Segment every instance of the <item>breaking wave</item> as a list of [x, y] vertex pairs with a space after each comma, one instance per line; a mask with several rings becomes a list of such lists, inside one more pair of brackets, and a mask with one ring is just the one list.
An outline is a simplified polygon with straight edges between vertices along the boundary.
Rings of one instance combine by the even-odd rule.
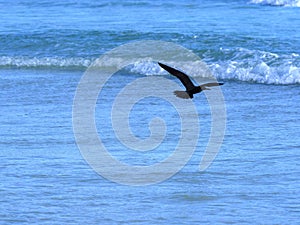
[[[300, 56], [295, 53], [288, 55], [280, 55], [273, 53], [255, 50], [251, 50], [240, 48], [234, 49], [221, 49], [217, 52], [209, 51], [204, 54], [202, 58], [203, 60], [208, 66], [215, 77], [220, 80], [231, 80], [256, 83], [271, 84], [279, 84], [283, 85], [294, 84], [300, 84]], [[154, 61], [149, 60], [135, 63], [131, 68], [130, 72], [143, 74], [144, 75], [165, 75], [168, 73], [161, 69]]]
[[226, 60], [219, 59], [211, 63], [208, 63], [214, 75], [219, 79], [229, 79], [241, 81], [261, 83], [270, 84], [300, 84], [300, 56], [295, 53], [288, 55], [281, 55], [274, 53], [256, 50], [251, 50], [240, 48], [235, 49], [221, 49], [221, 58], [225, 58]]
[[274, 6], [278, 6], [295, 7], [300, 7], [300, 0], [251, 0], [251, 3], [258, 4], [269, 5]]
[[[279, 84], [283, 85], [292, 84], [300, 84], [300, 55], [295, 53], [282, 55], [274, 53], [256, 50], [250, 50], [242, 48], [222, 49], [207, 51], [200, 56], [202, 59], [208, 66], [214, 76], [220, 80], [231, 80], [247, 82], [270, 84]], [[80, 57], [74, 58], [52, 57], [14, 57], [2, 56], [0, 59], [0, 68], [44, 68], [49, 69], [53, 68], [72, 69], [77, 69], [86, 70], [96, 59]], [[135, 63], [125, 68], [118, 68], [127, 73], [132, 73], [142, 75], [168, 75], [168, 73], [158, 66], [159, 65], [150, 58], [139, 60]], [[108, 59], [106, 62], [107, 65], [112, 64], [112, 60], [121, 60], [119, 59]], [[194, 62], [185, 62], [187, 69], [189, 64], [192, 68]], [[201, 72], [199, 69], [199, 76], [201, 76]], [[183, 68], [177, 68], [182, 70]]]

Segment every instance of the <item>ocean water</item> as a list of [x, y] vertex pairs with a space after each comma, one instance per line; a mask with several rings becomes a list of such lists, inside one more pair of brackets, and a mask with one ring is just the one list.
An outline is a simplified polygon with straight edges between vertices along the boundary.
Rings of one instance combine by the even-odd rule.
[[[109, 1], [67, 0], [59, 2], [52, 0], [18, 0], [14, 1], [0, 1], [0, 119], [1, 123], [0, 136], [0, 195], [0, 224], [216, 224], [299, 224], [300, 210], [300, 139], [300, 50], [300, 2], [295, 0], [270, 0], [162, 1]], [[195, 152], [184, 168], [170, 178], [157, 184], [142, 186], [122, 185], [106, 179], [95, 172], [84, 159], [76, 143], [73, 131], [72, 116], [73, 100], [80, 80], [86, 70], [99, 56], [121, 45], [146, 40], [172, 42], [190, 50], [203, 60], [217, 79], [225, 83], [221, 88], [225, 100], [226, 112], [226, 131], [222, 145], [216, 158], [207, 170], [200, 172], [199, 165], [208, 142], [211, 128], [211, 118], [210, 107], [203, 93], [196, 95], [193, 101], [196, 106], [200, 123], [200, 131]], [[132, 132], [138, 137], [146, 138], [151, 134], [148, 125], [152, 118], [159, 116], [166, 122], [167, 133], [161, 146], [152, 151], [138, 153], [120, 144], [111, 126], [111, 109], [114, 99], [122, 88], [139, 78], [148, 77], [165, 78], [180, 83], [158, 67], [154, 59], [150, 58], [122, 69], [116, 73], [103, 90], [103, 98], [97, 102], [95, 121], [101, 137], [113, 156], [131, 165], [148, 165], [159, 162], [172, 153], [180, 137], [180, 117], [170, 103], [156, 98], [147, 98], [133, 106], [129, 119]]]

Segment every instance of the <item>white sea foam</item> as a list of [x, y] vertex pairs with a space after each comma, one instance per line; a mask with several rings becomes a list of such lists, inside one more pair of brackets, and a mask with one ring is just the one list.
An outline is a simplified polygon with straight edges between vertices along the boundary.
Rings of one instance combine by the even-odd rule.
[[27, 68], [38, 68], [45, 67], [49, 68], [56, 67], [62, 68], [67, 67], [88, 67], [91, 63], [91, 59], [81, 58], [80, 57], [76, 58], [51, 57], [33, 57], [17, 56], [15, 57], [3, 56], [1, 57], [0, 58], [0, 67], [6, 67]]
[[[235, 80], [239, 81], [272, 84], [300, 84], [300, 58], [299, 54], [293, 53], [286, 55], [256, 50], [250, 50], [242, 48], [236, 48], [232, 49], [220, 49], [216, 52], [208, 52], [203, 55], [203, 61], [207, 64], [207, 68], [212, 72], [203, 71], [203, 67], [197, 66], [197, 62], [183, 62], [182, 65], [187, 65], [179, 69], [193, 77], [206, 77], [212, 75], [221, 80]], [[77, 68], [86, 69], [95, 61], [91, 58], [80, 58], [40, 57], [14, 57], [2, 56], [0, 59], [0, 67], [17, 68], [64, 68], [68, 69]], [[155, 75], [168, 75], [168, 73], [164, 70], [154, 61], [150, 58], [143, 60], [139, 60], [135, 63], [124, 68], [118, 68], [119, 70], [123, 69], [127, 73], [131, 73], [148, 76]], [[122, 60], [118, 58], [119, 59], [106, 59], [106, 66], [112, 64], [112, 60]], [[172, 61], [168, 63], [172, 66]], [[189, 71], [194, 71], [191, 75]]]
[[228, 50], [222, 50], [222, 52], [225, 56], [226, 60], [219, 60], [210, 64], [210, 68], [215, 76], [219, 79], [229, 79], [242, 81], [262, 83], [271, 84], [300, 84], [300, 58], [298, 54], [280, 55], [273, 53], [255, 50], [251, 50], [240, 48]]
[[[279, 55], [275, 53], [255, 50], [251, 50], [240, 48], [234, 49], [220, 49], [217, 57], [213, 57], [206, 53], [204, 59], [212, 73], [217, 79], [226, 80], [235, 80], [239, 81], [272, 84], [300, 84], [300, 58], [298, 54], [293, 53], [289, 55]], [[128, 68], [130, 72], [146, 75], [167, 75], [168, 73], [158, 66], [156, 62], [150, 61], [138, 62]], [[203, 76], [203, 71], [197, 71], [197, 68], [193, 68], [194, 73], [190, 76]], [[177, 68], [185, 71], [191, 69], [187, 66], [186, 68]], [[193, 62], [185, 62], [192, 67], [193, 67]]]
[[258, 4], [271, 5], [275, 6], [279, 6], [296, 7], [300, 7], [300, 0], [251, 0], [251, 3]]

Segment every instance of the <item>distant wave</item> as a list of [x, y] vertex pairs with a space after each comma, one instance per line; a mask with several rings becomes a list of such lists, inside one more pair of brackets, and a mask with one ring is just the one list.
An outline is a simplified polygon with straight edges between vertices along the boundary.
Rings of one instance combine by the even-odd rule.
[[92, 59], [82, 58], [79, 57], [75, 58], [52, 57], [34, 57], [18, 56], [14, 57], [4, 56], [0, 57], [0, 67], [5, 68], [59, 68], [84, 68], [88, 67], [91, 63]]
[[[294, 53], [287, 55], [280, 55], [268, 52], [256, 50], [250, 50], [242, 48], [222, 49], [222, 48], [215, 51], [206, 51], [201, 57], [208, 66], [216, 78], [222, 80], [232, 80], [248, 82], [271, 84], [280, 84], [284, 85], [291, 84], [300, 84], [300, 57], [298, 54]], [[50, 69], [54, 68], [71, 69], [79, 69], [83, 70], [88, 68], [94, 60], [93, 58], [76, 57], [74, 58], [50, 57], [14, 57], [2, 56], [0, 59], [0, 68], [43, 68]], [[160, 68], [153, 60], [148, 58], [147, 60], [138, 61], [132, 65], [130, 65], [125, 68], [117, 68], [123, 70], [124, 72], [142, 75], [167, 75], [168, 73]], [[113, 59], [109, 60], [105, 63], [109, 64], [113, 64]], [[185, 62], [185, 64], [193, 66], [193, 62]], [[199, 76], [201, 76], [201, 72], [199, 72]]]
[[296, 7], [300, 7], [300, 0], [251, 0], [251, 3], [257, 4], [270, 5], [275, 6], [279, 6]]

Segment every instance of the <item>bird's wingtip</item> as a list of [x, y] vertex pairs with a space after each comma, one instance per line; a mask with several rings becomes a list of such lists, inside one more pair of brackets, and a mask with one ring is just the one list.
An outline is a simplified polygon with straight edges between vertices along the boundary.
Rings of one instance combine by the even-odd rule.
[[165, 65], [160, 62], [156, 62], [160, 65], [158, 66], [162, 66]]

